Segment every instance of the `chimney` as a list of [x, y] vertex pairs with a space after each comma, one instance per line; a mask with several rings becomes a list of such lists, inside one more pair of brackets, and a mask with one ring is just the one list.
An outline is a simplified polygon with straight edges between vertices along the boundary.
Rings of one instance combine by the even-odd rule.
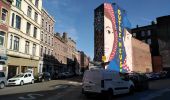
[[151, 25], [155, 25], [155, 22], [153, 21], [152, 20]]
[[137, 28], [140, 26], [136, 25], [136, 29]]
[[63, 37], [66, 41], [67, 39], [67, 33], [65, 31], [63, 34]]

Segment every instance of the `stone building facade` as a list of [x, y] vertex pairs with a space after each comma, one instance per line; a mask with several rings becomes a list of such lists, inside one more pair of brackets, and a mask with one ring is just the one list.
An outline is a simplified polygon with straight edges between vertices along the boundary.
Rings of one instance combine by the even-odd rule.
[[11, 8], [9, 26], [8, 38], [7, 43], [7, 53], [8, 57], [7, 66], [8, 74], [8, 78], [13, 77], [13, 76], [22, 72], [24, 72], [27, 70], [32, 70], [36, 76], [37, 72], [38, 74], [38, 69], [40, 53], [39, 52], [40, 46], [40, 42], [41, 22], [41, 14], [42, 4], [42, 0], [13, 0], [13, 2]]

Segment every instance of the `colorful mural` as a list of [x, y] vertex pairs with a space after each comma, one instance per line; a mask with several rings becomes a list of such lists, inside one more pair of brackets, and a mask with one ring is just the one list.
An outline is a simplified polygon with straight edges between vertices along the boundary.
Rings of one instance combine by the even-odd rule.
[[130, 43], [131, 37], [128, 31], [128, 28], [131, 26], [127, 18], [126, 13], [126, 12], [117, 5], [116, 4], [104, 3], [104, 56], [106, 56], [106, 61], [104, 62], [109, 62], [109, 65], [105, 68], [108, 69], [113, 70], [121, 72], [128, 72], [132, 69], [129, 67], [132, 67], [132, 55], [131, 50], [133, 49], [129, 49], [127, 48], [131, 48]]

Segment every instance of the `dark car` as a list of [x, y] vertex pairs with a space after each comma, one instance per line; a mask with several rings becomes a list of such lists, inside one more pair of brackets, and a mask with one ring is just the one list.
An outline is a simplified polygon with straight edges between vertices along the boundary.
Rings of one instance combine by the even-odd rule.
[[51, 74], [48, 72], [42, 72], [44, 73], [40, 73], [38, 77], [38, 81], [40, 82], [49, 81], [51, 80]]
[[0, 71], [0, 89], [4, 88], [7, 84], [7, 80], [5, 76], [5, 73]]
[[138, 91], [147, 90], [149, 87], [149, 83], [148, 79], [146, 75], [141, 73], [133, 73], [129, 74], [129, 76], [130, 80], [132, 80], [134, 84], [135, 87], [134, 87], [136, 91]]

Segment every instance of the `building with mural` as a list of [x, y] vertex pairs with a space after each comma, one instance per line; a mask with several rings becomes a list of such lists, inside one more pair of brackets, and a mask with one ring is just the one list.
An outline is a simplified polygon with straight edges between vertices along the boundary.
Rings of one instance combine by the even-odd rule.
[[7, 58], [6, 52], [7, 42], [8, 31], [9, 23], [10, 13], [11, 5], [13, 0], [0, 0], [0, 15], [1, 13], [0, 20], [0, 72], [2, 69], [5, 73], [7, 70], [6, 66]]
[[[95, 11], [94, 19], [94, 33], [95, 31], [94, 40], [94, 61], [97, 61], [102, 62], [100, 61], [108, 62], [108, 65], [104, 68], [107, 69], [112, 70], [120, 72], [127, 72], [134, 71], [133, 60], [133, 50], [132, 41], [133, 43], [132, 37], [129, 31], [131, 26], [131, 25], [127, 17], [126, 11], [117, 5], [118, 4], [105, 3], [96, 8]], [[106, 59], [101, 59], [104, 58]]]

